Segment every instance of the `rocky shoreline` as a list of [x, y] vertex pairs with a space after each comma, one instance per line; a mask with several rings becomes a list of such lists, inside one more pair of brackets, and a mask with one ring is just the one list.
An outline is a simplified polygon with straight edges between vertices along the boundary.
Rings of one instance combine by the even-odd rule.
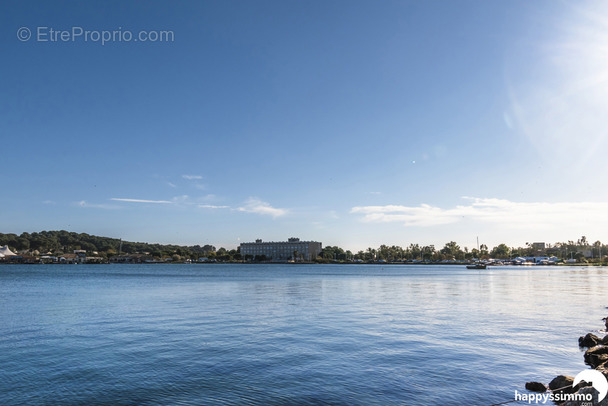
[[[549, 393], [550, 396], [541, 397], [537, 394], [537, 399], [551, 399], [556, 404], [560, 406], [608, 406], [608, 395], [598, 403], [598, 391], [592, 387], [592, 383], [583, 380], [574, 386], [575, 377], [564, 375], [559, 375], [552, 380], [548, 385], [538, 382], [527, 382], [525, 386], [527, 390], [541, 394]], [[579, 337], [578, 342], [579, 347], [583, 348], [587, 348], [584, 354], [584, 359], [586, 364], [596, 371], [600, 372], [608, 382], [608, 334], [601, 338], [592, 333], [589, 333], [584, 336]], [[606, 323], [608, 332], [608, 320]]]

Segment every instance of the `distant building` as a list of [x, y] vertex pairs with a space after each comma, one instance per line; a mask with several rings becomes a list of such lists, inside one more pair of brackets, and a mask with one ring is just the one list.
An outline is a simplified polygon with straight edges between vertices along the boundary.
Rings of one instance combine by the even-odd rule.
[[533, 243], [532, 244], [532, 248], [534, 252], [537, 256], [539, 256], [546, 253], [546, 244], [543, 242], [535, 242]]
[[63, 264], [74, 264], [81, 263], [79, 258], [77, 254], [64, 254], [59, 258], [59, 262]]
[[253, 242], [240, 244], [240, 250], [241, 256], [245, 259], [252, 259], [264, 257], [268, 260], [279, 262], [292, 260], [299, 261], [312, 261], [322, 252], [322, 245], [320, 242], [308, 241], [302, 241], [298, 238], [289, 238], [287, 242], [263, 242], [260, 238]]
[[76, 256], [77, 263], [86, 263], [87, 261], [86, 250], [74, 250], [73, 252]]
[[155, 259], [151, 255], [141, 254], [128, 254], [126, 255], [120, 255], [114, 256], [109, 259], [109, 262], [114, 263], [140, 263], [149, 262]]

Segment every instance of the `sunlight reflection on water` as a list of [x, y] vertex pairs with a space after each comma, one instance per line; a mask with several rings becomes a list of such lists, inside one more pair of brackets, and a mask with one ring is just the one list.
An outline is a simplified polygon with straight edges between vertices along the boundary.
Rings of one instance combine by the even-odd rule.
[[548, 381], [559, 373], [574, 374], [585, 368], [577, 342], [578, 336], [600, 327], [605, 310], [601, 286], [607, 274], [599, 268], [495, 268], [477, 272], [453, 266], [355, 266], [139, 265], [106, 265], [102, 266], [8, 266], [0, 268], [0, 354], [0, 403], [7, 405], [63, 403], [128, 404], [447, 404], [488, 403], [511, 400], [515, 389], [522, 391], [526, 380]]

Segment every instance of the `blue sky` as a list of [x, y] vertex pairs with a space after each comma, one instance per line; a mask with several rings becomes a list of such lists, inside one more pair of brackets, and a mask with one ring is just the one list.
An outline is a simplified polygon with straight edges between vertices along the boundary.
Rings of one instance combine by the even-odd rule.
[[[600, 2], [510, 1], [319, 1], [83, 2], [7, 1], [0, 6], [2, 69], [0, 80], [0, 133], [3, 144], [0, 168], [3, 177], [1, 233], [61, 229], [139, 241], [232, 247], [253, 239], [280, 240], [293, 236], [355, 250], [386, 244], [406, 246], [413, 242], [440, 247], [451, 239], [472, 249], [477, 236], [490, 247], [503, 242], [516, 247], [532, 241], [558, 242], [586, 235], [589, 240], [608, 242], [606, 139], [608, 127], [608, 6]], [[167, 31], [167, 40], [139, 41], [141, 31], [150, 36]], [[114, 38], [101, 43], [105, 31]]]

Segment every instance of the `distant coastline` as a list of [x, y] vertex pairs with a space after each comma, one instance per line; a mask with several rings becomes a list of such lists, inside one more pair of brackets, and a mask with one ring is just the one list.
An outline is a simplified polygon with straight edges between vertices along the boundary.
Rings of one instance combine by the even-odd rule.
[[550, 265], [599, 266], [608, 265], [606, 246], [598, 241], [591, 243], [584, 236], [575, 241], [548, 244], [543, 242], [527, 243], [525, 247], [510, 247], [503, 243], [490, 249], [484, 244], [472, 249], [462, 248], [454, 241], [447, 242], [443, 248], [438, 249], [433, 245], [410, 244], [406, 247], [382, 245], [377, 248], [369, 248], [355, 253], [337, 246], [324, 246], [315, 259], [303, 261], [295, 254], [292, 259], [278, 261], [264, 255], [254, 257], [241, 255], [239, 248], [234, 249], [218, 248], [210, 244], [188, 246], [124, 241], [116, 238], [98, 236], [61, 230], [16, 234], [0, 234], [0, 263], [64, 263], [68, 264], [79, 263], [95, 264], [110, 263], [190, 263], [203, 264], [226, 263], [314, 263], [404, 265], [463, 265], [473, 262], [482, 261], [488, 265]]
[[[233, 260], [229, 261], [217, 261], [213, 262], [209, 261], [161, 261], [135, 262], [121, 263], [125, 265], [140, 265], [169, 264], [182, 265], [186, 264], [197, 265], [205, 265], [210, 266], [222, 264], [263, 265], [292, 265], [296, 266], [303, 265], [356, 265], [397, 266], [409, 266], [413, 267], [422, 266], [464, 266], [472, 263], [470, 262], [385, 262], [375, 261], [365, 262], [343, 261], [303, 261], [299, 262], [271, 261], [254, 261]], [[0, 259], [0, 266], [21, 265], [83, 265], [90, 266], [101, 265], [122, 264], [115, 262], [46, 262], [39, 260], [34, 260], [22, 259], [20, 255], [13, 259]], [[542, 267], [601, 267], [608, 266], [607, 262], [599, 263], [592, 262], [574, 263], [569, 263], [561, 262], [549, 265], [534, 264], [518, 265], [503, 262], [487, 265], [488, 269], [496, 267], [512, 266], [525, 267], [535, 266]]]

